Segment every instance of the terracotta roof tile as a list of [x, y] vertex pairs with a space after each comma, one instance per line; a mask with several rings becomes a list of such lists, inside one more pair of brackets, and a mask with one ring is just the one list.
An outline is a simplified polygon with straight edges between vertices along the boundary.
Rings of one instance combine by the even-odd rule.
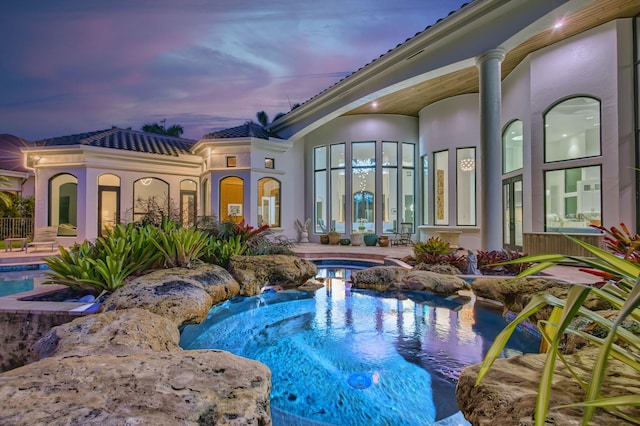
[[248, 138], [250, 137], [268, 140], [272, 137], [275, 138], [280, 138], [277, 134], [270, 132], [260, 125], [253, 122], [248, 122], [242, 125], [230, 128], [212, 132], [204, 136], [204, 139], [218, 139], [241, 138]]
[[72, 146], [77, 145], [107, 148], [162, 155], [177, 156], [181, 154], [189, 154], [191, 148], [197, 141], [168, 136], [131, 130], [129, 129], [113, 128], [110, 129], [53, 138], [45, 139], [35, 142], [35, 146]]

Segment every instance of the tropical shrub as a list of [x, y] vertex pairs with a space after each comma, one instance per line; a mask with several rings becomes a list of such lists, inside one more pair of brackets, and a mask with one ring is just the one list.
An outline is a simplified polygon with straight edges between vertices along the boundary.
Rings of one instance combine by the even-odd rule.
[[[586, 393], [586, 400], [569, 406], [583, 408], [582, 425], [589, 425], [596, 408], [601, 408], [627, 421], [640, 424], [638, 418], [629, 414], [625, 407], [640, 406], [640, 395], [632, 394], [615, 397], [604, 397], [601, 392], [609, 361], [615, 358], [640, 374], [640, 336], [622, 327], [622, 323], [631, 321], [636, 330], [640, 321], [640, 264], [568, 236], [571, 240], [591, 253], [595, 257], [584, 257], [557, 255], [533, 255], [513, 260], [504, 263], [518, 263], [527, 262], [535, 263], [518, 277], [530, 276], [558, 263], [586, 265], [595, 270], [602, 271], [615, 278], [600, 288], [576, 284], [570, 286], [566, 300], [546, 294], [535, 295], [530, 302], [498, 336], [487, 353], [480, 369], [476, 385], [484, 378], [518, 324], [548, 305], [554, 307], [550, 319], [537, 323], [546, 347], [546, 358], [538, 389], [534, 418], [536, 426], [544, 426], [546, 420], [555, 365], [558, 360], [566, 366]], [[589, 380], [580, 380], [560, 352], [560, 344], [565, 332], [580, 336], [599, 349]], [[607, 301], [617, 310], [617, 315], [613, 320], [582, 306], [590, 292]], [[576, 317], [583, 317], [607, 331], [604, 338], [574, 328], [572, 324]]]
[[620, 229], [614, 226], [609, 229], [602, 226], [592, 225], [590, 226], [599, 230], [605, 234], [604, 241], [606, 248], [612, 253], [620, 256], [632, 262], [640, 264], [640, 234], [632, 234], [624, 223], [620, 223]]
[[45, 262], [49, 267], [47, 283], [63, 284], [80, 291], [89, 291], [97, 295], [106, 292], [112, 292], [126, 283], [127, 278], [140, 273], [152, 267], [160, 259], [160, 254], [156, 249], [152, 241], [156, 231], [151, 227], [137, 228], [132, 224], [127, 225], [117, 225], [107, 232], [106, 236], [98, 238], [95, 243], [85, 241], [68, 249], [60, 247], [60, 256], [47, 258]]
[[156, 232], [155, 237], [151, 240], [163, 257], [165, 267], [183, 267], [190, 268], [193, 262], [204, 256], [207, 252], [210, 240], [208, 235], [204, 232], [195, 229], [191, 229], [174, 227], [175, 228], [160, 232]]
[[209, 237], [209, 243], [206, 257], [205, 258], [208, 262], [216, 264], [226, 268], [228, 266], [231, 256], [238, 255], [243, 255], [247, 249], [247, 244], [242, 242], [242, 238], [239, 234], [227, 240], [219, 239], [213, 236]]
[[453, 251], [450, 247], [449, 243], [438, 237], [430, 237], [427, 241], [423, 242], [417, 242], [413, 244], [414, 257], [418, 258], [423, 254], [444, 255], [452, 253]]
[[521, 273], [531, 266], [531, 263], [524, 262], [520, 263], [507, 263], [508, 261], [521, 258], [525, 255], [516, 251], [505, 249], [504, 250], [484, 251], [479, 250], [477, 253], [477, 266], [481, 273], [485, 275], [517, 275]]

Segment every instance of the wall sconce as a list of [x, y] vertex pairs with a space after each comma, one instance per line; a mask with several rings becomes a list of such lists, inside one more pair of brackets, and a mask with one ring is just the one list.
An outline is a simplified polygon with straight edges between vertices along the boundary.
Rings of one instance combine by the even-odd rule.
[[475, 168], [475, 159], [471, 158], [466, 158], [461, 160], [459, 166], [462, 171], [469, 172], [474, 170]]
[[154, 178], [144, 178], [139, 180], [144, 186], [149, 186], [151, 183], [153, 179]]

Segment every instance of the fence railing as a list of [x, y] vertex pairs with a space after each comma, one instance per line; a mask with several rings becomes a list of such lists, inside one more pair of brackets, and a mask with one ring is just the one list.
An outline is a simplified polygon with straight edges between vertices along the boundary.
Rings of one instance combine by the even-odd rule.
[[13, 237], [21, 237], [25, 238], [33, 234], [34, 225], [33, 222], [33, 218], [0, 218], [0, 239], [3, 239]]

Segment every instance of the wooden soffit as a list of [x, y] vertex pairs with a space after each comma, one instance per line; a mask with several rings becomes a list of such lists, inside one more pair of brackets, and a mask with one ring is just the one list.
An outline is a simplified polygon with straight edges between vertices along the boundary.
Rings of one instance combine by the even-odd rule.
[[[463, 94], [478, 93], [479, 89], [478, 80], [479, 80], [478, 69], [474, 66], [452, 72], [381, 97], [376, 100], [377, 104], [375, 108], [369, 103], [359, 106], [343, 115], [370, 114], [398, 114], [412, 116], [418, 116], [420, 110], [431, 104], [447, 98]], [[535, 35], [508, 52], [502, 64], [502, 75], [503, 79], [511, 73], [520, 62], [533, 52], [613, 20], [632, 17], [640, 13], [640, 0], [596, 0], [584, 8], [564, 18], [564, 25], [560, 28], [550, 28]]]

